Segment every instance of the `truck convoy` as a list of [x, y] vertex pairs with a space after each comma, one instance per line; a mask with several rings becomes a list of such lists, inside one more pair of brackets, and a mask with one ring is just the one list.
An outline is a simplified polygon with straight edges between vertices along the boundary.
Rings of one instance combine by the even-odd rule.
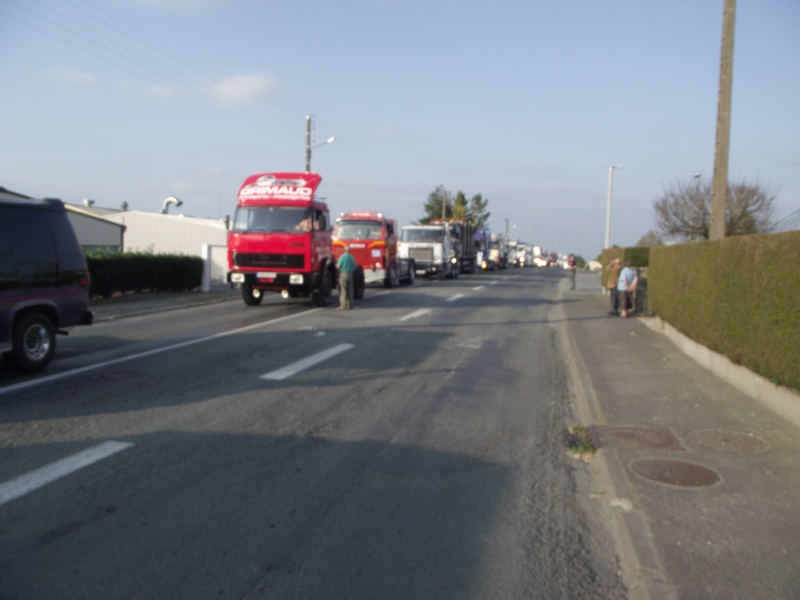
[[416, 276], [414, 260], [410, 258], [400, 258], [398, 254], [397, 225], [396, 220], [386, 218], [381, 212], [355, 212], [343, 213], [337, 218], [333, 233], [333, 252], [335, 261], [343, 253], [345, 246], [349, 246], [351, 255], [363, 270], [366, 283], [381, 283], [388, 287], [394, 287], [401, 283], [413, 284]]
[[[264, 292], [276, 292], [285, 298], [310, 297], [316, 306], [327, 306], [338, 278], [332, 249], [331, 228], [328, 206], [321, 200], [314, 197], [322, 177], [315, 173], [277, 172], [255, 174], [248, 177], [239, 190], [237, 207], [228, 235], [228, 282], [241, 286], [243, 301], [249, 306], [261, 304]], [[360, 266], [354, 274], [355, 298], [364, 297], [364, 271]]]
[[459, 273], [474, 273], [476, 266], [476, 252], [474, 244], [475, 226], [463, 219], [432, 219], [428, 224], [448, 224], [450, 238], [453, 242], [452, 249], [452, 256], [456, 256], [459, 269]]
[[459, 269], [459, 263], [454, 250], [455, 239], [450, 236], [449, 228], [447, 222], [427, 225], [410, 225], [402, 227], [399, 248], [399, 258], [413, 260], [417, 273], [427, 276], [435, 276], [441, 279], [445, 277], [458, 277]]

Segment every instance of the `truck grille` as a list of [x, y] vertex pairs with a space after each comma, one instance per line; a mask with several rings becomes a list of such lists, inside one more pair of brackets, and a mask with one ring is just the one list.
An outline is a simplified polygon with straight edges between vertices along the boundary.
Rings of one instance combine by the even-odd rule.
[[433, 248], [409, 248], [409, 257], [414, 260], [420, 262], [428, 262], [428, 263], [433, 261]]
[[305, 257], [301, 254], [273, 254], [251, 253], [236, 253], [234, 256], [234, 263], [236, 267], [253, 268], [276, 268], [301, 269], [305, 267]]

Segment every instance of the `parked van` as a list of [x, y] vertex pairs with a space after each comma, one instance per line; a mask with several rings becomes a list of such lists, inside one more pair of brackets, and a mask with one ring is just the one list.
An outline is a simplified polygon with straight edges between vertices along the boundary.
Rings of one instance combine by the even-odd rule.
[[10, 364], [21, 371], [34, 372], [45, 368], [53, 358], [56, 348], [56, 334], [67, 334], [70, 328], [77, 325], [91, 325], [94, 316], [89, 307], [90, 280], [86, 261], [68, 218], [63, 202], [55, 199], [35, 200], [0, 189], [0, 351]]

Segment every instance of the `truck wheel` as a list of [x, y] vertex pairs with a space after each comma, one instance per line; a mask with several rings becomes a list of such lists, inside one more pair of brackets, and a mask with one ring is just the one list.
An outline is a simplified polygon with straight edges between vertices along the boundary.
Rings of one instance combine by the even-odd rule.
[[263, 294], [261, 290], [253, 288], [253, 287], [247, 284], [242, 284], [242, 296], [244, 301], [246, 305], [251, 306], [255, 306], [260, 305], [263, 298]]
[[5, 355], [9, 363], [21, 371], [30, 373], [39, 371], [45, 368], [53, 358], [56, 348], [56, 334], [52, 321], [46, 316], [39, 313], [32, 313], [22, 316], [14, 326], [12, 334], [12, 350]]
[[363, 299], [365, 292], [365, 277], [364, 272], [362, 267], [358, 267], [353, 276], [354, 278], [353, 282], [354, 288], [354, 299]]
[[319, 307], [324, 307], [328, 305], [332, 292], [333, 286], [331, 274], [329, 269], [324, 269], [318, 285], [312, 292], [311, 296], [314, 304]]
[[391, 265], [389, 269], [388, 275], [384, 282], [385, 283], [385, 287], [390, 288], [397, 287], [399, 283], [398, 279], [397, 268], [395, 265]]
[[409, 266], [409, 270], [406, 282], [409, 285], [413, 285], [415, 281], [416, 277], [416, 267], [415, 262], [411, 261]]

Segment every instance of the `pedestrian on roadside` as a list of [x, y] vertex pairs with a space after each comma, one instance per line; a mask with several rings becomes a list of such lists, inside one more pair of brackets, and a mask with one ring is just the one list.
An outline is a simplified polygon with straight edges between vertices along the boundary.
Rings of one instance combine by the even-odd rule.
[[576, 271], [577, 267], [576, 260], [574, 255], [570, 254], [567, 261], [567, 267], [570, 272], [570, 280], [571, 290], [576, 290]]
[[630, 266], [630, 260], [624, 261], [624, 267], [621, 271], [618, 280], [617, 289], [620, 294], [621, 312], [621, 317], [628, 317], [628, 311], [633, 308], [632, 298], [634, 291], [638, 282], [638, 278], [636, 273]]
[[605, 286], [609, 293], [611, 310], [609, 314], [614, 315], [619, 315], [620, 299], [618, 288], [618, 282], [620, 273], [622, 269], [622, 264], [620, 258], [614, 258], [608, 266]]
[[344, 250], [337, 262], [337, 267], [339, 274], [339, 291], [340, 305], [337, 310], [352, 310], [354, 289], [353, 274], [356, 269], [356, 265], [355, 260], [350, 253], [350, 249], [348, 245], [344, 245]]

